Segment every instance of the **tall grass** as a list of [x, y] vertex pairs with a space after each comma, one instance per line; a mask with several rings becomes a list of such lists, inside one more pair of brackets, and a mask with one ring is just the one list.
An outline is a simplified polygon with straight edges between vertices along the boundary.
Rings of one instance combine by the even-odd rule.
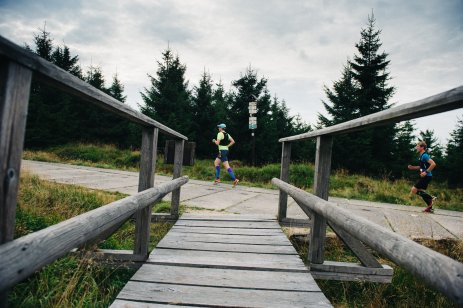
[[[421, 198], [415, 195], [410, 195], [410, 189], [414, 182], [404, 179], [392, 181], [387, 179], [375, 179], [366, 176], [351, 174], [344, 170], [334, 170], [330, 178], [330, 188], [329, 195], [335, 197], [418, 206], [425, 206]], [[24, 158], [27, 159], [75, 164], [98, 167], [137, 171], [139, 167], [140, 152], [136, 151], [122, 150], [110, 145], [71, 144], [52, 148], [43, 151], [24, 151]], [[272, 188], [271, 179], [280, 175], [280, 164], [270, 164], [258, 167], [245, 166], [239, 161], [230, 161], [235, 173], [240, 180], [240, 184], [259, 187]], [[438, 197], [435, 208], [463, 211], [463, 189], [448, 189], [447, 184], [433, 181], [430, 185], [429, 192]], [[294, 163], [290, 165], [289, 182], [294, 185], [310, 192], [312, 191], [314, 172], [314, 166], [309, 163]], [[212, 160], [196, 160], [194, 166], [184, 166], [183, 173], [194, 179], [212, 181], [214, 177], [215, 171]], [[159, 154], [156, 166], [157, 173], [171, 175], [174, 167], [164, 163], [163, 157]], [[226, 182], [231, 180], [226, 171], [222, 169], [222, 179]]]
[[[111, 268], [102, 264], [91, 258], [89, 253], [98, 247], [90, 247], [77, 254], [70, 254], [46, 266], [22, 282], [13, 287], [9, 295], [8, 302], [10, 307], [107, 307], [133, 274], [134, 270], [123, 267]], [[22, 174], [18, 199], [16, 227], [16, 238], [44, 228], [124, 197], [121, 193], [97, 191], [77, 186], [59, 184], [40, 180], [39, 177]], [[135, 227], [133, 221], [128, 221], [115, 234], [99, 245], [100, 248], [117, 249], [133, 249]], [[151, 250], [170, 229], [171, 224], [151, 224]], [[159, 207], [166, 207], [164, 202]]]
[[[456, 305], [439, 292], [429, 287], [420, 279], [414, 276], [409, 272], [389, 261], [375, 254], [381, 264], [386, 264], [395, 269], [391, 284], [386, 284], [367, 282], [357, 282], [322, 280], [317, 280], [317, 283], [330, 301], [336, 307], [370, 307], [374, 308], [397, 307], [456, 307]], [[415, 240], [423, 245], [450, 257], [460, 262], [463, 262], [463, 241], [451, 240]], [[329, 236], [325, 248], [325, 260], [344, 262], [359, 262], [338, 238]], [[308, 245], [306, 241], [289, 234], [291, 241], [303, 260], [307, 263], [307, 257]]]

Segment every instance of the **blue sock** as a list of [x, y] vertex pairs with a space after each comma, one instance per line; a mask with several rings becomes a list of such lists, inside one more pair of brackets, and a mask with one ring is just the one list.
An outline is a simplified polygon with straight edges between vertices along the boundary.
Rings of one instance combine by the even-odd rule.
[[227, 168], [229, 169], [227, 170], [233, 181], [236, 179], [232, 169], [231, 168]]
[[215, 169], [216, 179], [219, 179], [220, 177], [220, 166], [216, 166]]

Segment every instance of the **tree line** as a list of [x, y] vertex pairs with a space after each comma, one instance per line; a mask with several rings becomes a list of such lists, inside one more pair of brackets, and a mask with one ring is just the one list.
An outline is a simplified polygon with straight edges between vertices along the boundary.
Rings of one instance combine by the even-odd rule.
[[[210, 140], [216, 136], [218, 123], [226, 123], [228, 131], [237, 142], [231, 153], [232, 160], [240, 160], [250, 164], [253, 144], [248, 124], [249, 113], [248, 108], [249, 101], [257, 101], [258, 126], [255, 132], [255, 161], [259, 164], [278, 162], [281, 154], [280, 138], [336, 124], [390, 108], [394, 104], [388, 103], [396, 89], [388, 84], [390, 80], [388, 54], [381, 51], [380, 30], [376, 29], [374, 15], [368, 17], [367, 27], [361, 30], [361, 39], [355, 46], [358, 52], [344, 66], [339, 80], [335, 81], [331, 87], [325, 86], [327, 100], [322, 102], [327, 114], [318, 114], [318, 123], [312, 126], [301, 120], [300, 116], [291, 116], [284, 100], [270, 94], [266, 78], [260, 77], [252, 67], [248, 67], [232, 84], [228, 92], [222, 83], [213, 81], [210, 74], [204, 70], [197, 85], [191, 87], [185, 77], [187, 67], [169, 47], [163, 51], [154, 74], [147, 74], [150, 84], [140, 93], [142, 102], [139, 106], [142, 113], [187, 136], [190, 141], [196, 142], [196, 157], [213, 159], [217, 150]], [[413, 121], [408, 121], [335, 137], [333, 145], [333, 169], [343, 168], [351, 172], [383, 177], [396, 178], [411, 176], [404, 166], [418, 159], [413, 148], [418, 139], [426, 141], [438, 166], [436, 179], [448, 180], [449, 185], [463, 186], [462, 170], [463, 123], [460, 119], [445, 148], [439, 143], [432, 130], [416, 132]], [[140, 144], [140, 127], [116, 116], [105, 112], [92, 105], [45, 85], [33, 81], [27, 126], [25, 146], [29, 148], [42, 148], [77, 141], [111, 143], [123, 147], [139, 148]], [[68, 46], [54, 46], [50, 33], [44, 29], [34, 36], [34, 46], [26, 48], [124, 103], [124, 88], [116, 73], [109, 87], [105, 87], [105, 79], [100, 67], [90, 66], [83, 74], [77, 54], [72, 56]], [[313, 162], [315, 149], [314, 140], [294, 143], [292, 149], [292, 160]], [[160, 140], [161, 147], [165, 139]]]
[[[142, 113], [187, 136], [189, 141], [196, 142], [196, 157], [213, 159], [218, 149], [211, 141], [217, 134], [217, 123], [227, 123], [227, 129], [240, 146], [233, 148], [232, 159], [250, 162], [251, 144], [251, 134], [248, 128], [248, 104], [251, 100], [257, 102], [258, 127], [255, 140], [256, 154], [255, 160], [259, 165], [277, 161], [281, 154], [281, 146], [278, 142], [279, 138], [305, 132], [312, 128], [301, 120], [299, 116], [291, 116], [285, 102], [270, 94], [267, 84], [267, 79], [257, 76], [257, 72], [250, 67], [236, 80], [232, 82], [233, 89], [227, 92], [221, 82], [215, 83], [206, 71], [200, 77], [199, 84], [190, 88], [188, 82], [185, 78], [186, 66], [169, 48], [162, 52], [162, 59], [157, 62], [156, 75], [147, 74], [151, 85], [140, 93], [143, 103], [139, 105]], [[87, 103], [34, 80], [32, 88], [26, 134], [25, 147], [30, 148], [43, 148], [74, 141], [110, 143], [123, 147], [140, 147], [141, 131], [138, 126]], [[115, 98], [125, 104], [124, 88], [117, 76], [113, 76], [111, 85], [107, 88], [101, 68], [90, 66], [84, 74], [77, 56], [72, 55], [67, 46], [54, 46], [50, 33], [43, 28], [38, 34], [34, 34], [34, 46], [25, 46], [31, 51]], [[314, 141], [309, 141], [296, 146], [294, 156], [295, 160], [314, 160]], [[166, 137], [161, 136], [159, 144], [163, 146]]]

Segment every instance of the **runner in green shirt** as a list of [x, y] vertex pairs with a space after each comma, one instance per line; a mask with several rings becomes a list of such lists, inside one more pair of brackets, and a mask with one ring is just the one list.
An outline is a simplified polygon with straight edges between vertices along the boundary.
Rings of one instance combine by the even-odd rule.
[[233, 181], [233, 188], [237, 185], [239, 181], [235, 176], [233, 171], [229, 164], [228, 160], [229, 148], [230, 147], [235, 144], [234, 139], [225, 131], [226, 125], [222, 123], [222, 124], [217, 125], [218, 131], [217, 138], [212, 140], [218, 147], [219, 152], [214, 162], [215, 168], [216, 178], [214, 184], [220, 183], [220, 161], [227, 170], [229, 174]]

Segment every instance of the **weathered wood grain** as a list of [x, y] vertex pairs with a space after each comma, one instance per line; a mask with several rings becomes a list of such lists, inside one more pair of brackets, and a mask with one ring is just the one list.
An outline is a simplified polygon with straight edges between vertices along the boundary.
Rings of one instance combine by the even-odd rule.
[[360, 274], [344, 273], [326, 272], [314, 270], [315, 271], [311, 271], [311, 275], [318, 280], [326, 280], [349, 281], [368, 282], [383, 283], [392, 283], [392, 275], [366, 274]]
[[[291, 143], [287, 142], [283, 142], [282, 147], [281, 165], [280, 174], [280, 178], [282, 181], [289, 182], [289, 172], [291, 152]], [[282, 222], [285, 217], [286, 219], [287, 213], [287, 203], [288, 197], [286, 193], [280, 190], [279, 193], [278, 216], [278, 221]]]
[[134, 275], [131, 279], [136, 281], [166, 283], [187, 285], [208, 286], [257, 289], [288, 291], [321, 291], [313, 278], [305, 273], [292, 272], [258, 271], [229, 269], [207, 268], [172, 266], [164, 266], [152, 264], [144, 264]]
[[420, 277], [427, 283], [441, 292], [453, 300], [459, 305], [463, 305], [463, 264], [419, 244], [399, 234], [392, 232], [385, 228], [375, 224], [366, 219], [357, 216], [331, 202], [326, 201], [320, 198], [288, 184], [274, 177], [271, 182], [280, 189], [282, 189], [301, 204], [305, 205], [318, 214], [333, 222], [339, 227], [392, 261]]
[[116, 298], [123, 300], [133, 300], [142, 302], [166, 304], [173, 303], [182, 305], [226, 307], [332, 307], [322, 292], [316, 291], [311, 292], [295, 291], [260, 290], [248, 289], [217, 287], [190, 286], [172, 284], [148, 283], [134, 281], [130, 281]]
[[21, 161], [26, 122], [32, 72], [28, 69], [13, 62], [0, 59], [0, 169], [0, 244], [10, 241], [14, 238], [14, 234], [16, 213], [16, 201], [19, 184]]
[[[139, 185], [138, 190], [139, 192], [150, 188], [154, 186], [155, 170], [159, 128], [145, 127], [142, 131], [142, 140], [140, 158], [140, 162]], [[148, 257], [148, 253], [150, 236], [150, 230], [152, 206], [151, 205], [136, 212], [135, 217], [135, 231], [134, 254], [141, 256], [146, 259]]]
[[309, 219], [302, 219], [288, 218], [284, 218], [280, 223], [281, 226], [289, 227], [304, 228], [308, 228], [311, 226], [310, 221]]
[[237, 214], [231, 215], [230, 213], [224, 214], [208, 214], [207, 216], [194, 213], [185, 213], [181, 215], [181, 220], [190, 220], [213, 221], [256, 221], [254, 222], [263, 221], [270, 221], [275, 222], [275, 217], [268, 215], [255, 215]]
[[336, 234], [356, 256], [363, 265], [368, 267], [377, 268], [381, 268], [383, 267], [376, 259], [366, 248], [361, 242], [342, 229], [335, 225], [336, 224], [328, 222], [328, 224], [333, 230]]
[[219, 228], [254, 229], [274, 229], [281, 230], [280, 226], [274, 221], [263, 221], [259, 222], [249, 221], [214, 221], [186, 220], [180, 219], [176, 225], [176, 226], [193, 227], [193, 228], [200, 227]]
[[[329, 180], [331, 169], [332, 136], [317, 136], [316, 154], [314, 178], [314, 189], [315, 195], [323, 199], [328, 200]], [[326, 221], [324, 217], [314, 212], [311, 221], [311, 225], [310, 242], [308, 254], [308, 259], [310, 263], [323, 263], [324, 259], [324, 252], [326, 232]]]
[[245, 229], [227, 228], [215, 227], [211, 228], [207, 227], [196, 227], [192, 228], [183, 226], [175, 226], [170, 229], [174, 232], [198, 233], [215, 234], [241, 235], [246, 235], [259, 236], [270, 235], [283, 236], [279, 230], [275, 229]]
[[297, 253], [292, 246], [259, 245], [254, 244], [232, 243], [212, 243], [184, 241], [178, 237], [176, 241], [171, 238], [165, 241], [163, 240], [157, 245], [156, 249], [169, 249], [192, 250], [212, 251], [229, 252], [257, 253], [274, 254], [278, 254], [297, 255]]
[[375, 274], [380, 275], [384, 275], [393, 276], [393, 269], [387, 265], [383, 265], [379, 268], [370, 268], [362, 266], [361, 264], [345, 262], [326, 261], [322, 264], [310, 264], [310, 271], [315, 270], [327, 272], [341, 273], [364, 274], [369, 274], [373, 275]]
[[365, 129], [371, 127], [389, 124], [421, 117], [461, 108], [463, 107], [463, 85], [450, 90], [413, 102], [405, 104], [349, 121], [314, 131], [297, 135], [279, 139], [280, 142], [299, 141], [325, 135], [331, 135], [347, 133]]
[[[184, 152], [184, 140], [176, 140], [175, 143], [174, 164], [173, 171], [173, 179], [180, 177], [182, 173], [183, 158]], [[172, 192], [171, 201], [171, 217], [179, 217], [180, 194], [181, 187]]]
[[175, 241], [180, 240], [187, 242], [219, 243], [233, 243], [270, 245], [281, 246], [292, 246], [289, 242], [286, 236], [278, 236], [272, 235], [264, 236], [235, 235], [213, 234], [208, 234], [182, 233], [178, 233], [171, 231], [163, 238]]
[[146, 126], [151, 126], [159, 128], [163, 133], [180, 139], [187, 140], [187, 137], [141, 113], [120, 102], [107, 94], [93, 87], [84, 81], [64, 70], [58, 67], [20, 46], [19, 46], [0, 36], [0, 54], [29, 69], [37, 73], [37, 77], [42, 81], [54, 87], [64, 90], [65, 92], [73, 94], [81, 98], [102, 108], [136, 123]]
[[44, 229], [4, 244], [0, 246], [0, 287], [0, 291], [4, 290], [25, 278], [47, 264], [64, 255], [72, 249], [81, 245], [99, 236], [99, 234], [130, 218], [135, 212], [160, 200], [167, 194], [188, 181], [188, 177], [182, 177], [114, 202]]
[[246, 269], [277, 270], [292, 271], [308, 271], [298, 256], [279, 255], [273, 254], [243, 253], [207, 251], [182, 250], [162, 249], [155, 249], [150, 255], [147, 261], [148, 263], [159, 264], [182, 265], [191, 265], [207, 267], [235, 268]]
[[[208, 216], [191, 219], [181, 217], [173, 228], [159, 243], [146, 262], [123, 289], [111, 307], [121, 307], [125, 305], [136, 307], [170, 304], [199, 307], [310, 307], [331, 306], [280, 228], [265, 229], [258, 226], [261, 222], [265, 226], [278, 226], [277, 222], [265, 220], [259, 222], [250, 217], [245, 220], [228, 219], [224, 216], [218, 217], [219, 221], [215, 221]], [[202, 230], [206, 232], [217, 230], [227, 230], [238, 233], [243, 231], [247, 234], [235, 235], [208, 233], [190, 233], [195, 230]], [[273, 235], [264, 235], [270, 230]], [[230, 228], [219, 227], [225, 224]]]

